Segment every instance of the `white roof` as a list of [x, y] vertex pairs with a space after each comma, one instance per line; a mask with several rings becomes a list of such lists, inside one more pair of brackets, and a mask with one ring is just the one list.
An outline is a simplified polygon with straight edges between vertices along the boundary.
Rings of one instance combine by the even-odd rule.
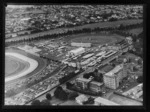
[[103, 51], [99, 53], [95, 56], [99, 56], [105, 53], [105, 51]]
[[84, 78], [79, 78], [81, 77], [77, 78], [78, 81], [82, 81], [89, 82], [91, 80]]
[[93, 81], [90, 83], [95, 84], [99, 86], [102, 86], [103, 84], [104, 83], [95, 82], [97, 81]]
[[81, 96], [76, 97], [76, 101], [81, 101], [79, 102], [87, 101], [88, 100], [87, 96], [83, 95], [79, 95]]
[[94, 55], [94, 53], [90, 53], [92, 54], [88, 54], [84, 56], [82, 57], [84, 58], [88, 58]]
[[97, 97], [94, 101], [100, 103], [104, 105], [120, 105], [116, 103], [109, 100], [105, 99], [101, 97]]
[[117, 66], [113, 69], [104, 75], [111, 76], [112, 76], [116, 73], [123, 68], [123, 64], [121, 64]]
[[23, 18], [20, 20], [28, 20], [32, 18], [30, 18]]
[[85, 50], [83, 49], [85, 48], [81, 47], [76, 49], [70, 51], [70, 52], [75, 53]]

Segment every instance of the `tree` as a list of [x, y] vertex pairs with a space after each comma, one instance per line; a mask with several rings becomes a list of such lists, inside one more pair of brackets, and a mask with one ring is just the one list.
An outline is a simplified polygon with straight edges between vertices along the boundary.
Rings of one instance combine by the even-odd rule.
[[59, 98], [59, 93], [63, 90], [62, 87], [59, 86], [59, 88], [58, 86], [54, 92], [54, 96], [57, 98]]
[[31, 105], [41, 105], [41, 104], [40, 100], [36, 100], [32, 101]]
[[112, 22], [113, 21], [117, 21], [117, 18], [111, 18], [108, 20]]
[[90, 97], [89, 96], [88, 100], [83, 102], [83, 104], [94, 104], [94, 98]]
[[133, 69], [134, 73], [135, 72], [138, 70], [136, 66], [134, 66]]
[[41, 105], [51, 105], [50, 101], [46, 99], [45, 99], [41, 101]]
[[60, 91], [58, 99], [59, 97], [59, 99], [64, 101], [68, 99], [68, 96], [67, 91], [66, 93], [64, 90]]
[[75, 100], [75, 99], [78, 95], [78, 93], [77, 92], [73, 92], [69, 94], [68, 97], [69, 100]]
[[101, 92], [98, 93], [100, 97], [101, 96], [104, 94]]
[[142, 83], [143, 81], [143, 76], [139, 76], [137, 79], [138, 84], [139, 83]]
[[48, 93], [47, 95], [46, 93], [46, 98], [47, 100], [51, 100], [52, 98], [50, 93]]
[[66, 82], [66, 88], [69, 88], [73, 86], [74, 85], [69, 82]]
[[139, 65], [143, 64], [142, 63], [142, 59], [139, 59], [138, 62]]

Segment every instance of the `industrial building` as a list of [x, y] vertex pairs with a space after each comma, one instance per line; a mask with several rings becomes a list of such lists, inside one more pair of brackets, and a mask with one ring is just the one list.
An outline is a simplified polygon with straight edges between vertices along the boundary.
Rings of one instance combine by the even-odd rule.
[[124, 68], [124, 64], [119, 64], [121, 65], [118, 65], [113, 69], [107, 73], [104, 74], [103, 78], [105, 86], [112, 89], [117, 89], [119, 86], [119, 81], [120, 83], [122, 79], [127, 76], [127, 71], [125, 66]]
[[97, 81], [92, 81], [92, 79], [78, 78], [77, 78], [75, 82], [75, 85], [80, 88], [85, 89], [89, 89], [90, 91], [98, 93], [99, 92], [103, 89], [102, 88], [103, 83], [95, 82]]
[[85, 48], [81, 47], [80, 47], [76, 49], [74, 49], [68, 52], [68, 54], [74, 57], [75, 56], [77, 56], [85, 52]]

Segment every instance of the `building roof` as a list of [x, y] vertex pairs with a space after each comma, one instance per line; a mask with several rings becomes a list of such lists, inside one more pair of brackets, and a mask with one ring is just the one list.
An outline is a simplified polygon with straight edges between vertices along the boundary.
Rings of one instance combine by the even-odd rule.
[[105, 54], [106, 51], [102, 51], [97, 54], [95, 55], [98, 56]]
[[84, 58], [88, 58], [94, 55], [94, 53], [89, 53], [91, 54], [88, 54], [82, 57]]
[[91, 81], [91, 84], [96, 84], [94, 85], [102, 86], [103, 84], [104, 83], [100, 83], [95, 81]]
[[87, 96], [86, 96], [82, 94], [83, 95], [79, 95], [77, 98], [76, 96], [76, 100], [80, 100], [82, 102], [83, 101], [87, 101], [88, 100]]
[[110, 76], [114, 76], [113, 75], [118, 72], [123, 68], [123, 64], [119, 64], [121, 65], [118, 65], [113, 69], [104, 75]]
[[80, 78], [77, 78], [77, 80], [88, 82], [90, 81], [90, 79], [82, 78], [78, 77]]
[[102, 68], [100, 68], [100, 70], [106, 73], [112, 70], [114, 67], [110, 65], [107, 65]]
[[104, 105], [120, 105], [116, 103], [109, 100], [105, 99], [101, 97], [97, 97], [94, 101], [100, 103]]
[[71, 52], [76, 54], [78, 52], [85, 50], [83, 47], [79, 47], [81, 48], [74, 49], [69, 52]]

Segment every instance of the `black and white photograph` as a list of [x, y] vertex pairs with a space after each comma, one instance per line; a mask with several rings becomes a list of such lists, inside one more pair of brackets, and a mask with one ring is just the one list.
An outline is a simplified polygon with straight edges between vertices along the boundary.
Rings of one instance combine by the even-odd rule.
[[127, 4], [123, 5], [115, 4], [94, 4], [49, 4], [51, 5], [33, 4], [24, 5], [18, 4], [8, 4], [5, 8], [5, 23], [4, 32], [5, 38], [4, 42], [5, 46], [4, 89], [4, 106], [12, 106], [16, 105], [29, 106], [94, 106], [143, 106], [143, 74], [143, 56], [144, 26], [143, 22], [144, 6], [143, 4]]

